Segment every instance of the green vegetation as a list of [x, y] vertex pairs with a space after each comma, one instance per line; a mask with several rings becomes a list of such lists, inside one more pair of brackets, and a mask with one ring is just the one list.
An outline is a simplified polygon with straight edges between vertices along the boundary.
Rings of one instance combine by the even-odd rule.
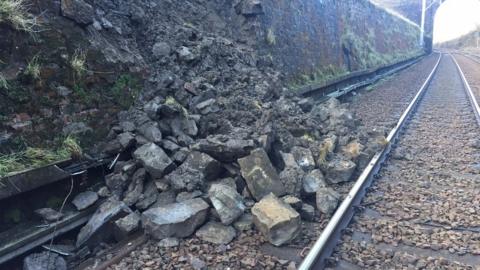
[[71, 136], [64, 138], [59, 147], [55, 150], [44, 149], [40, 148], [28, 147], [24, 150], [14, 154], [2, 155], [0, 158], [0, 178], [10, 173], [44, 166], [56, 162], [72, 158], [76, 158], [81, 157], [82, 151], [76, 140]]
[[0, 0], [0, 23], [7, 23], [13, 27], [14, 29], [31, 33], [35, 33], [35, 29], [38, 25], [37, 19], [27, 11], [28, 7], [25, 0]]
[[272, 46], [276, 44], [276, 36], [272, 28], [269, 28], [267, 32], [266, 39], [267, 43]]
[[301, 75], [290, 83], [290, 89], [296, 90], [305, 85], [318, 84], [324, 84], [328, 82], [332, 81], [349, 74], [345, 67], [337, 67], [331, 64], [327, 66], [320, 68], [316, 70], [310, 74], [303, 74]]
[[70, 60], [70, 66], [72, 69], [74, 73], [74, 78], [81, 78], [83, 74], [87, 71], [86, 66], [86, 56], [85, 52], [82, 51], [77, 49], [74, 53]]
[[126, 109], [133, 105], [139, 94], [140, 94], [141, 88], [137, 79], [133, 78], [130, 74], [124, 74], [119, 76], [119, 77], [113, 86], [110, 91], [110, 95], [114, 98], [115, 102], [121, 106], [122, 108]]
[[39, 56], [37, 55], [35, 55], [30, 61], [27, 65], [27, 66], [24, 72], [26, 76], [27, 75], [36, 80], [40, 78], [40, 69]]
[[169, 105], [175, 107], [180, 111], [182, 111], [183, 115], [186, 117], [188, 116], [188, 112], [187, 109], [182, 106], [174, 97], [170, 96], [169, 95], [166, 99], [164, 104]]

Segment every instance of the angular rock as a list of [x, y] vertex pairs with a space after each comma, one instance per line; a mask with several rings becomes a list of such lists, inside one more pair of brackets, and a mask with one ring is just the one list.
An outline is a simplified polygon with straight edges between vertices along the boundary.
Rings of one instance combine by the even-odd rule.
[[190, 62], [194, 61], [196, 59], [196, 55], [193, 54], [188, 47], [182, 46], [177, 50], [177, 54], [179, 58], [181, 61]]
[[176, 238], [168, 237], [170, 238], [166, 238], [159, 241], [158, 246], [161, 247], [174, 247], [179, 245], [179, 240], [180, 239]]
[[154, 44], [152, 48], [152, 53], [155, 57], [159, 58], [167, 56], [171, 53], [171, 47], [165, 42], [158, 42]]
[[235, 229], [230, 226], [226, 226], [220, 223], [211, 221], [203, 226], [196, 232], [196, 236], [204, 241], [216, 244], [227, 244], [231, 242], [235, 238], [236, 234]]
[[235, 187], [229, 186], [222, 184], [213, 184], [210, 188], [208, 192], [209, 197], [223, 224], [228, 225], [235, 221], [237, 218], [243, 214], [246, 208], [243, 202], [242, 196], [237, 192]]
[[186, 237], [192, 234], [195, 230], [197, 228], [204, 223], [210, 206], [203, 200], [199, 198], [190, 200], [179, 203], [176, 203], [156, 208], [151, 208], [142, 213], [142, 223], [147, 233], [157, 239], [161, 239], [169, 237]]
[[245, 0], [241, 2], [239, 13], [240, 12], [242, 15], [247, 16], [252, 16], [259, 15], [264, 13], [262, 4], [260, 0]]
[[159, 193], [156, 187], [156, 184], [152, 181], [148, 181], [144, 186], [144, 190], [142, 194], [140, 195], [136, 204], [135, 203], [136, 208], [142, 210], [146, 209], [150, 206], [156, 202], [159, 195]]
[[298, 104], [302, 110], [302, 111], [306, 113], [312, 110], [313, 106], [313, 100], [310, 98], [304, 98], [298, 102]]
[[302, 200], [294, 196], [290, 195], [287, 195], [281, 198], [285, 203], [286, 203], [296, 210], [299, 211], [302, 207], [303, 203]]
[[154, 178], [161, 178], [165, 174], [169, 172], [175, 168], [175, 166], [171, 159], [168, 156], [160, 147], [153, 143], [149, 143], [142, 146], [136, 150], [133, 154], [134, 157], [140, 161], [150, 175]]
[[159, 126], [157, 122], [147, 122], [138, 128], [139, 133], [145, 137], [148, 141], [155, 143], [160, 143], [162, 140], [162, 134], [159, 128]]
[[104, 186], [100, 188], [97, 192], [98, 196], [104, 198], [111, 196], [111, 194], [109, 190], [106, 186]]
[[178, 163], [183, 163], [186, 159], [189, 153], [189, 152], [188, 148], [184, 147], [183, 147], [176, 151], [175, 153], [172, 157], [173, 160]]
[[80, 211], [89, 207], [95, 203], [98, 199], [99, 198], [97, 193], [92, 191], [87, 191], [85, 192], [79, 193], [72, 201], [76, 208]]
[[224, 135], [212, 135], [204, 139], [199, 140], [196, 144], [192, 146], [192, 149], [195, 150], [206, 153], [216, 159], [220, 161], [225, 163], [232, 162], [239, 158], [247, 156], [254, 147], [254, 140], [248, 140], [234, 139], [228, 136]]
[[198, 189], [202, 189], [204, 182], [204, 177], [203, 173], [198, 170], [191, 168], [184, 163], [174, 171], [165, 177], [165, 178], [170, 184], [173, 189], [178, 190], [182, 190], [193, 191]]
[[259, 202], [254, 205], [252, 209], [253, 221], [255, 225], [268, 241], [275, 246], [279, 246], [289, 242], [295, 238], [299, 233], [301, 229], [301, 221], [299, 213], [295, 211], [292, 207], [276, 197], [274, 194], [270, 193]]
[[308, 221], [313, 221], [315, 217], [315, 209], [312, 205], [303, 203], [301, 208], [299, 212], [302, 219]]
[[154, 120], [158, 120], [159, 119], [159, 115], [160, 109], [164, 100], [164, 99], [159, 96], [158, 96], [153, 99], [145, 104], [143, 108], [143, 109], [146, 113], [150, 119]]
[[31, 254], [26, 257], [23, 262], [23, 270], [47, 270], [51, 269], [60, 270], [67, 270], [67, 264], [65, 260], [59, 255], [55, 253], [47, 251], [43, 251], [45, 252]]
[[94, 8], [89, 4], [82, 0], [61, 0], [61, 7], [62, 15], [75, 21], [80, 24], [84, 24], [84, 25], [92, 23], [95, 16]]
[[140, 217], [138, 213], [132, 212], [126, 216], [115, 221], [114, 224], [114, 234], [116, 241], [120, 241], [127, 238], [130, 235], [139, 229], [140, 221]]
[[34, 211], [35, 213], [36, 214], [48, 222], [54, 222], [61, 219], [64, 215], [61, 213], [51, 208], [42, 208]]
[[336, 157], [332, 160], [327, 162], [321, 166], [321, 168], [325, 175], [325, 179], [330, 183], [340, 183], [350, 181], [354, 171], [355, 171], [356, 165], [355, 163], [349, 160], [345, 159], [341, 157]]
[[120, 173], [114, 173], [107, 175], [105, 179], [106, 185], [109, 189], [111, 191], [112, 195], [114, 195], [119, 199], [121, 196], [124, 190], [128, 184], [128, 179], [124, 174]]
[[199, 258], [194, 256], [190, 256], [190, 265], [192, 266], [193, 270], [205, 270], [207, 266], [206, 262], [200, 259]]
[[260, 148], [251, 152], [249, 156], [239, 159], [238, 162], [241, 168], [241, 173], [247, 184], [249, 191], [257, 201], [262, 199], [266, 195], [272, 192], [277, 196], [281, 196], [285, 193], [285, 189], [282, 183], [280, 182], [279, 177], [275, 169], [271, 163], [264, 149]]
[[250, 214], [243, 214], [238, 220], [233, 223], [234, 228], [240, 231], [247, 231], [252, 229], [253, 223], [253, 216]]
[[339, 193], [338, 193], [334, 190], [332, 188], [322, 187], [317, 191], [316, 198], [316, 205], [318, 210], [322, 213], [328, 216], [331, 216], [335, 211], [337, 207], [341, 197]]
[[198, 129], [195, 121], [189, 117], [180, 116], [173, 119], [170, 122], [170, 124], [171, 130], [174, 136], [178, 137], [184, 134], [190, 136], [195, 137], [198, 133]]
[[224, 170], [222, 164], [213, 158], [206, 154], [196, 151], [192, 151], [182, 165], [183, 166], [187, 166], [192, 169], [199, 170], [205, 176], [205, 180], [212, 180], [217, 179]]
[[135, 204], [139, 199], [141, 194], [142, 194], [144, 185], [144, 182], [146, 178], [146, 170], [143, 168], [139, 168], [133, 175], [131, 183], [129, 185], [127, 190], [125, 191], [123, 200], [127, 206], [131, 206]]
[[203, 195], [203, 194], [201, 191], [197, 190], [196, 191], [190, 192], [181, 192], [178, 194], [176, 198], [176, 202], [180, 202], [193, 199], [199, 197]]
[[315, 169], [306, 175], [303, 180], [302, 190], [304, 194], [308, 196], [309, 195], [315, 194], [321, 187], [326, 187], [327, 185], [324, 179], [324, 177], [321, 171], [317, 169]]
[[109, 199], [101, 204], [92, 216], [85, 226], [82, 227], [78, 235], [77, 234], [76, 246], [79, 247], [86, 243], [101, 227], [110, 221], [120, 216], [128, 214], [132, 212], [124, 203], [114, 199]]
[[135, 136], [131, 133], [129, 132], [125, 132], [118, 135], [117, 138], [118, 141], [124, 150], [129, 148], [136, 144]]
[[154, 208], [164, 206], [170, 204], [172, 204], [176, 202], [176, 196], [174, 191], [172, 190], [168, 190], [158, 194], [156, 202], [150, 207]]
[[310, 149], [296, 146], [292, 148], [291, 152], [293, 155], [297, 164], [304, 170], [307, 171], [313, 170], [315, 167], [315, 161], [311, 152]]
[[297, 165], [296, 165], [292, 167], [288, 166], [280, 173], [279, 177], [281, 182], [285, 188], [285, 191], [290, 194], [294, 195], [299, 196], [301, 191], [303, 179], [305, 174], [303, 170]]

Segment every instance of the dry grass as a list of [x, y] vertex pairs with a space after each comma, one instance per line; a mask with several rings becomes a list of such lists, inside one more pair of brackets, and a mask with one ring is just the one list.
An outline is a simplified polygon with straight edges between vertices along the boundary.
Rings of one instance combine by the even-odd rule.
[[1, 72], [0, 74], [0, 90], [1, 88], [6, 89], [10, 88], [9, 87], [8, 81], [7, 80], [3, 74]]
[[28, 64], [25, 70], [25, 74], [36, 80], [40, 78], [40, 69], [39, 56], [37, 55], [35, 55]]
[[35, 32], [38, 25], [37, 18], [28, 12], [28, 6], [25, 0], [0, 0], [0, 23], [7, 23], [11, 25], [14, 29], [31, 33]]
[[343, 148], [343, 152], [349, 157], [353, 158], [357, 158], [359, 156], [362, 149], [362, 145], [359, 143], [355, 141], [353, 142], [351, 142], [348, 144]]
[[70, 65], [72, 69], [77, 77], [80, 77], [87, 71], [86, 66], [86, 53], [80, 50], [76, 50], [70, 60]]
[[335, 143], [333, 139], [332, 138], [328, 138], [323, 141], [319, 151], [319, 156], [318, 161], [319, 165], [321, 165], [326, 163], [326, 159], [328, 155], [329, 154], [333, 152], [335, 148]]

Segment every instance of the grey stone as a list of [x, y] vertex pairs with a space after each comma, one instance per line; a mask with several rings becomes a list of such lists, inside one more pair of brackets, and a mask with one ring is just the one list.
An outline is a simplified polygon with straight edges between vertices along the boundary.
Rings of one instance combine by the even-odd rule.
[[301, 191], [303, 179], [305, 174], [303, 170], [297, 165], [291, 167], [289, 166], [284, 168], [284, 170], [280, 173], [279, 177], [281, 182], [285, 188], [285, 191], [290, 194], [297, 196], [299, 196]]
[[197, 56], [193, 54], [189, 48], [184, 46], [182, 46], [177, 50], [177, 54], [180, 60], [186, 62], [190, 62], [194, 61], [197, 57]]
[[137, 203], [135, 204], [136, 208], [142, 210], [146, 209], [157, 201], [157, 200], [159, 193], [156, 187], [156, 184], [152, 181], [147, 181], [145, 185], [144, 186], [144, 190], [140, 197], [138, 199]]
[[118, 201], [114, 199], [109, 199], [101, 204], [89, 220], [86, 225], [82, 227], [78, 235], [77, 234], [76, 246], [79, 247], [86, 243], [97, 231], [107, 223], [112, 220], [119, 216], [128, 214], [132, 212], [125, 203]]
[[341, 197], [339, 193], [332, 189], [331, 188], [323, 187], [318, 190], [316, 196], [316, 201], [317, 209], [322, 213], [328, 216], [331, 216], [335, 211], [337, 207]]
[[184, 147], [181, 148], [173, 154], [172, 158], [175, 162], [179, 163], [183, 163], [186, 159], [189, 153], [190, 152], [188, 148]]
[[171, 159], [167, 155], [160, 147], [153, 143], [149, 143], [142, 146], [136, 150], [133, 154], [134, 157], [140, 161], [150, 175], [154, 178], [161, 178], [165, 174], [171, 171], [175, 166]]
[[312, 110], [313, 106], [313, 100], [310, 98], [304, 98], [299, 101], [298, 104], [302, 110], [302, 111], [306, 113]]
[[174, 136], [178, 138], [180, 136], [187, 135], [193, 137], [195, 137], [198, 133], [198, 129], [195, 121], [189, 117], [184, 117], [183, 115], [175, 118], [170, 121], [170, 127], [172, 132]]
[[292, 148], [291, 152], [293, 155], [297, 164], [304, 170], [307, 171], [313, 170], [315, 167], [315, 161], [311, 152], [310, 149], [296, 146]]
[[216, 244], [227, 244], [231, 242], [235, 238], [236, 234], [235, 229], [230, 226], [226, 226], [220, 223], [211, 221], [203, 226], [196, 232], [196, 236], [204, 241]]
[[158, 42], [154, 44], [152, 48], [152, 53], [155, 57], [160, 58], [167, 56], [171, 53], [171, 47], [165, 42]]
[[153, 99], [145, 104], [143, 108], [143, 109], [146, 113], [150, 119], [154, 120], [158, 120], [159, 119], [159, 115], [160, 109], [164, 100], [164, 99], [159, 96], [158, 96]]
[[104, 198], [109, 197], [111, 194], [109, 190], [106, 186], [104, 186], [100, 188], [99, 189], [97, 192], [98, 196]]
[[144, 182], [146, 178], [146, 171], [144, 168], [140, 168], [135, 172], [129, 185], [127, 190], [125, 191], [123, 201], [124, 201], [126, 205], [131, 206], [135, 204], [138, 200], [143, 191], [144, 183]]
[[160, 143], [162, 140], [162, 134], [159, 128], [159, 127], [158, 123], [154, 122], [147, 122], [138, 128], [139, 133], [145, 137], [145, 138], [151, 142], [156, 143]]
[[253, 223], [253, 218], [251, 214], [243, 214], [238, 220], [233, 223], [234, 228], [238, 230], [239, 231], [247, 231], [252, 229]]
[[282, 183], [280, 182], [279, 177], [275, 169], [271, 163], [264, 149], [260, 148], [251, 152], [249, 156], [239, 159], [238, 162], [241, 168], [241, 173], [247, 184], [249, 190], [252, 195], [257, 201], [262, 199], [266, 195], [272, 192], [277, 196], [281, 196], [285, 193], [285, 189]]
[[197, 190], [196, 191], [190, 192], [181, 192], [177, 195], [176, 200], [176, 202], [180, 202], [196, 198], [202, 196], [203, 194], [201, 191]]
[[178, 238], [168, 237], [170, 238], [166, 238], [159, 241], [158, 246], [161, 247], [166, 247], [166, 248], [170, 247], [174, 247], [179, 245], [179, 240]]
[[252, 212], [254, 224], [268, 241], [275, 246], [279, 246], [289, 242], [295, 238], [299, 233], [301, 229], [301, 219], [299, 213], [295, 211], [292, 207], [276, 197], [274, 194], [270, 193], [259, 202], [255, 204], [251, 210]]
[[354, 171], [355, 171], [356, 165], [355, 163], [349, 160], [342, 157], [336, 157], [332, 160], [327, 162], [321, 166], [321, 168], [325, 175], [325, 179], [330, 183], [340, 183], [350, 181]]
[[124, 174], [120, 173], [114, 173], [107, 175], [105, 179], [106, 181], [106, 185], [109, 189], [113, 195], [115, 195], [118, 199], [123, 193], [123, 191], [126, 187], [128, 183], [128, 179]]
[[283, 197], [282, 196], [282, 200], [286, 203], [292, 207], [296, 210], [299, 211], [301, 208], [303, 204], [302, 200], [294, 196], [290, 195], [287, 195]]
[[168, 152], [173, 153], [180, 149], [180, 147], [179, 145], [175, 143], [170, 140], [162, 140], [162, 142], [161, 144], [163, 149], [164, 149]]
[[209, 207], [207, 203], [199, 198], [155, 208], [151, 208], [142, 213], [142, 223], [147, 233], [157, 239], [161, 239], [169, 237], [186, 237], [192, 234], [195, 230], [197, 228], [205, 222]]
[[206, 154], [196, 151], [192, 151], [187, 157], [182, 166], [186, 166], [193, 169], [198, 170], [204, 175], [206, 180], [212, 180], [217, 179], [224, 170], [222, 164], [213, 158]]
[[67, 270], [67, 264], [65, 260], [59, 255], [55, 253], [47, 251], [43, 251], [45, 252], [31, 254], [26, 257], [23, 262], [23, 270], [47, 270], [51, 269], [60, 270]]
[[135, 136], [131, 133], [129, 132], [125, 132], [118, 135], [117, 138], [118, 141], [124, 150], [129, 148], [136, 144]]
[[207, 266], [205, 262], [197, 257], [193, 256], [190, 256], [190, 264], [194, 270], [205, 270]]
[[80, 24], [84, 24], [84, 25], [92, 23], [95, 16], [94, 8], [89, 4], [82, 0], [61, 0], [61, 7], [62, 15], [75, 21]]
[[212, 184], [208, 192], [209, 197], [223, 224], [228, 225], [235, 221], [237, 218], [243, 214], [246, 208], [243, 202], [243, 198], [236, 190], [235, 186], [228, 186], [224, 184]]
[[315, 194], [321, 187], [325, 187], [327, 186], [322, 173], [320, 170], [317, 169], [312, 171], [305, 176], [303, 180], [302, 190], [304, 194], [309, 195]]
[[204, 182], [204, 177], [203, 173], [198, 170], [191, 168], [184, 163], [174, 171], [166, 176], [165, 178], [170, 184], [173, 189], [178, 190], [182, 190], [193, 191], [198, 189], [202, 189]]
[[125, 239], [130, 235], [139, 229], [140, 223], [140, 217], [138, 213], [132, 212], [126, 216], [115, 221], [114, 224], [114, 229], [113, 227], [115, 239], [118, 241]]
[[174, 191], [172, 190], [168, 190], [158, 194], [156, 202], [150, 207], [153, 208], [154, 208], [163, 206], [177, 202], [176, 201], [176, 196]]
[[264, 13], [262, 4], [260, 0], [245, 0], [241, 2], [240, 9], [240, 13], [245, 16], [254, 16], [259, 15]]
[[45, 220], [49, 222], [54, 222], [61, 219], [64, 215], [61, 213], [53, 209], [49, 208], [42, 208], [34, 211], [35, 213], [36, 214]]
[[313, 221], [315, 217], [315, 209], [312, 205], [304, 203], [299, 211], [300, 215], [303, 220], [309, 221]]
[[97, 193], [92, 191], [85, 191], [87, 192], [78, 193], [80, 194], [76, 195], [72, 202], [78, 210], [82, 210], [87, 208], [94, 204], [98, 199], [99, 198]]
[[120, 121], [120, 126], [123, 130], [125, 132], [131, 132], [135, 131], [136, 127], [135, 129], [135, 124], [133, 122], [129, 121], [122, 121], [121, 123]]
[[206, 153], [216, 159], [222, 162], [226, 163], [235, 161], [239, 158], [247, 156], [254, 147], [255, 145], [253, 140], [249, 140], [233, 139], [228, 136], [224, 135], [211, 135], [204, 139], [200, 139], [197, 143], [192, 146], [192, 149], [195, 150]]

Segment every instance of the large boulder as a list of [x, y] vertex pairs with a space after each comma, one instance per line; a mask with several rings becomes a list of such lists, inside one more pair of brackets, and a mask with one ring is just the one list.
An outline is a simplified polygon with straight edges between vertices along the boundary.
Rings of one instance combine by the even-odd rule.
[[157, 239], [163, 239], [169, 237], [186, 237], [194, 233], [195, 229], [204, 223], [210, 206], [203, 200], [199, 198], [194, 199], [178, 203], [171, 204], [156, 208], [152, 208], [142, 213], [142, 221], [144, 228], [148, 234]]
[[322, 213], [328, 216], [331, 216], [335, 211], [337, 207], [341, 197], [340, 194], [331, 188], [326, 187], [322, 187], [317, 191], [316, 196], [316, 201], [317, 209]]
[[266, 195], [273, 192], [276, 196], [280, 196], [285, 193], [285, 189], [283, 185], [279, 180], [279, 176], [271, 163], [267, 154], [263, 148], [259, 148], [251, 152], [249, 156], [239, 159], [238, 162], [241, 168], [241, 173], [247, 184], [249, 190], [253, 197], [258, 201], [262, 199]]
[[154, 143], [147, 143], [136, 150], [133, 154], [134, 157], [140, 161], [150, 175], [154, 178], [161, 178], [164, 174], [168, 173], [175, 168], [175, 164], [173, 162], [163, 150], [163, 149], [158, 146]]
[[274, 194], [270, 193], [259, 202], [254, 205], [251, 211], [253, 216], [253, 221], [255, 225], [270, 243], [276, 246], [282, 245], [294, 239], [299, 233], [301, 229], [301, 221], [300, 214], [294, 210], [291, 206], [287, 204], [275, 196]]
[[235, 221], [236, 219], [244, 213], [246, 207], [244, 205], [242, 196], [237, 192], [234, 186], [228, 186], [224, 184], [213, 184], [210, 188], [208, 192], [209, 197], [213, 205], [223, 224], [228, 225]]
[[196, 236], [205, 241], [216, 244], [223, 244], [225, 245], [231, 242], [235, 238], [236, 234], [235, 229], [230, 226], [226, 226], [220, 223], [211, 221], [203, 226], [196, 232]]
[[43, 251], [45, 252], [31, 254], [25, 257], [23, 264], [23, 270], [46, 270], [50, 269], [61, 270], [67, 270], [67, 264], [65, 260], [59, 255], [48, 251]]
[[252, 140], [234, 139], [228, 136], [224, 135], [212, 135], [204, 139], [199, 140], [196, 144], [191, 147], [195, 150], [206, 153], [218, 160], [225, 163], [232, 162], [239, 158], [247, 156], [254, 147], [254, 141]]
[[122, 202], [113, 199], [109, 199], [101, 204], [84, 227], [82, 227], [77, 237], [76, 246], [79, 247], [86, 243], [97, 231], [107, 223], [117, 217], [121, 217], [121, 215], [126, 215], [132, 212], [130, 208]]
[[160, 130], [159, 126], [157, 122], [147, 122], [138, 128], [139, 133], [145, 137], [148, 141], [155, 143], [160, 143], [162, 140], [162, 134]]
[[333, 184], [340, 183], [350, 181], [354, 171], [355, 171], [356, 165], [355, 163], [349, 160], [342, 157], [336, 157], [322, 164], [321, 168], [325, 175], [326, 180], [330, 183], [335, 183]]

